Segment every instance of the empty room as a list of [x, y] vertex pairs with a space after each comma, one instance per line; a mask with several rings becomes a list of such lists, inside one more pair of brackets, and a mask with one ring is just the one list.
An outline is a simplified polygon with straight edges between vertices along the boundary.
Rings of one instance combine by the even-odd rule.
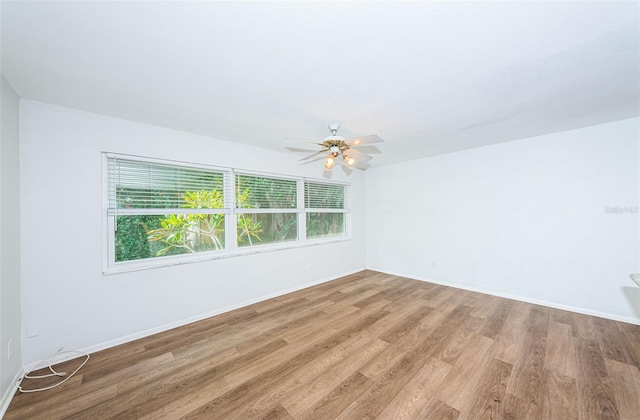
[[638, 420], [640, 411], [640, 3], [633, 1], [216, 2], [212, 1], [1, 1], [0, 249], [0, 417], [7, 419], [609, 419]]

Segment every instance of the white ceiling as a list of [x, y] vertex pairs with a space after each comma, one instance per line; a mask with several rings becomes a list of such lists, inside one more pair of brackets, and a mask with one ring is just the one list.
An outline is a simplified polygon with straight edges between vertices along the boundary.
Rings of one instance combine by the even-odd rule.
[[340, 120], [342, 136], [378, 134], [387, 141], [378, 147], [373, 166], [622, 119], [640, 115], [639, 2], [565, 2], [311, 2], [255, 3], [233, 2], [1, 2], [2, 33], [2, 72], [21, 97], [283, 151], [290, 143], [285, 137], [317, 142], [328, 133], [327, 122]]

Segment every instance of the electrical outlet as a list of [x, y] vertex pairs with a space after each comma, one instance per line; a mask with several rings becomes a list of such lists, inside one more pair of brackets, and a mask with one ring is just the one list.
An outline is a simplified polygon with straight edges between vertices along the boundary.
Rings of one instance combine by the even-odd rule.
[[312, 264], [308, 264], [308, 271], [313, 271], [313, 266]]
[[7, 359], [10, 360], [12, 356], [12, 350], [13, 352], [12, 345], [12, 339], [9, 339], [8, 343], [7, 344]]

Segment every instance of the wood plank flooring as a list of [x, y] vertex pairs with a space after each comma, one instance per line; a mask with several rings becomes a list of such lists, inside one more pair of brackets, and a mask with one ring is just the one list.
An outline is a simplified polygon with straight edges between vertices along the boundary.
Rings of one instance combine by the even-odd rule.
[[[4, 418], [9, 419], [316, 419], [640, 419], [640, 326], [622, 323], [369, 271], [363, 272], [263, 302], [93, 354], [81, 371], [64, 385], [43, 393], [16, 394]], [[47, 384], [46, 380], [25, 380], [22, 387], [35, 388]], [[80, 360], [63, 363], [58, 370], [72, 372]]]

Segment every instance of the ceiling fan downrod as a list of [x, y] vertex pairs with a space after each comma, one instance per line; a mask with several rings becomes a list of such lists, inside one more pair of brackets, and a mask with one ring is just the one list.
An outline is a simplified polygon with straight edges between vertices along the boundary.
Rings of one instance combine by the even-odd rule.
[[337, 122], [332, 122], [328, 124], [328, 127], [332, 135], [335, 136], [337, 135], [337, 132], [340, 127], [340, 124]]

